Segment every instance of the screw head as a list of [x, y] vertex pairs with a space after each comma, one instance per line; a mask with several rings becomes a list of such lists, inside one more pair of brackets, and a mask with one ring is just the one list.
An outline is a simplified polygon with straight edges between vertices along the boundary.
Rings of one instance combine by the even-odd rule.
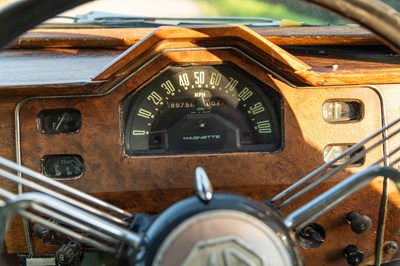
[[398, 250], [398, 245], [397, 243], [393, 241], [390, 241], [385, 243], [383, 249], [386, 254], [395, 254]]
[[200, 120], [200, 122], [199, 120], [197, 124], [198, 128], [205, 128], [207, 124], [206, 123], [204, 120]]

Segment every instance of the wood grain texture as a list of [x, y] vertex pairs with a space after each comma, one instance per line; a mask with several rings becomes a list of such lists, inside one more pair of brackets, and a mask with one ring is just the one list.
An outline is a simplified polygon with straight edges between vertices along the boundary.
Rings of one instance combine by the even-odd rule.
[[[103, 29], [93, 28], [88, 29], [80, 28], [49, 29], [43, 28], [38, 28], [30, 31], [20, 37], [9, 46], [11, 48], [22, 48], [27, 49], [48, 47], [49, 48], [102, 48], [125, 49], [135, 44], [155, 29], [151, 28], [134, 28], [136, 29], [122, 28]], [[326, 26], [320, 27], [316, 26], [310, 27], [305, 26], [303, 27], [269, 28], [254, 27], [253, 30], [277, 45], [374, 45], [381, 44], [378, 40], [372, 33], [365, 29], [360, 27], [335, 26], [327, 27]]]
[[142, 64], [166, 50], [179, 48], [180, 49], [197, 47], [208, 48], [212, 48], [224, 46], [231, 46], [261, 60], [261, 63], [271, 68], [274, 67], [284, 77], [290, 80], [296, 80], [307, 83], [311, 81], [315, 83], [320, 80], [310, 70], [310, 66], [299, 60], [278, 46], [256, 34], [246, 27], [239, 25], [234, 26], [194, 27], [190, 28], [168, 27], [160, 27], [127, 50], [120, 56], [110, 63], [105, 70], [94, 78], [94, 80], [103, 80], [120, 75], [126, 71], [126, 67], [134, 58], [136, 62], [142, 60]]
[[[179, 200], [192, 194], [193, 170], [200, 165], [206, 169], [216, 191], [226, 191], [242, 194], [257, 200], [273, 197], [280, 191], [323, 163], [322, 150], [327, 144], [338, 143], [355, 143], [380, 128], [380, 99], [374, 91], [364, 87], [357, 87], [305, 89], [291, 87], [271, 77], [267, 71], [239, 53], [229, 50], [215, 51], [179, 51], [167, 52], [139, 71], [109, 94], [100, 97], [57, 99], [32, 99], [23, 105], [20, 111], [22, 155], [23, 164], [39, 171], [39, 161], [43, 156], [51, 154], [79, 154], [85, 159], [86, 170], [83, 178], [65, 183], [111, 202], [130, 211], [141, 211], [157, 213]], [[120, 109], [121, 102], [126, 96], [139, 90], [157, 74], [173, 62], [191, 62], [195, 59], [203, 63], [229, 61], [253, 75], [271, 89], [277, 90], [284, 98], [285, 149], [277, 153], [233, 153], [229, 154], [158, 156], [125, 156], [120, 132], [122, 127]], [[314, 265], [314, 258], [317, 253], [320, 259], [318, 265], [346, 265], [340, 250], [349, 244], [354, 244], [355, 238], [368, 257], [374, 252], [374, 227], [366, 236], [355, 236], [345, 222], [345, 215], [352, 210], [364, 211], [376, 222], [380, 192], [372, 188], [367, 188], [317, 220], [327, 231], [327, 241], [319, 250], [301, 250], [307, 265]], [[73, 135], [45, 136], [36, 129], [36, 116], [42, 109], [75, 108], [81, 111], [83, 120], [81, 132]], [[359, 122], [348, 124], [328, 124], [323, 121], [321, 114], [321, 106], [327, 99], [354, 99], [363, 102], [365, 107], [364, 118]], [[287, 214], [351, 173], [362, 168], [355, 167], [348, 170], [282, 211]], [[381, 152], [377, 150], [366, 157], [366, 165], [379, 158]], [[18, 249], [14, 243], [21, 243], [21, 239], [16, 242], [7, 242], [7, 249], [15, 253]], [[46, 251], [41, 244], [36, 243], [35, 250], [39, 252]], [[101, 85], [110, 86], [112, 82]]]
[[[65, 94], [65, 84], [76, 93], [83, 93], [79, 88], [84, 84], [92, 82], [92, 78], [99, 75], [109, 62], [117, 58], [124, 51], [105, 49], [83, 49], [72, 47], [68, 48], [22, 49], [10, 49], [0, 51], [0, 92], [5, 91], [9, 93], [23, 93], [32, 94], [32, 89], [45, 91], [46, 87], [52, 88], [52, 94]], [[320, 44], [319, 46], [294, 46], [295, 42], [282, 47], [298, 59], [311, 67], [313, 72], [319, 78], [309, 82], [318, 85], [365, 84], [400, 83], [399, 72], [400, 57], [396, 56], [386, 48], [382, 46], [368, 46], [368, 41], [362, 46], [329, 46]], [[183, 46], [195, 48], [197, 44], [182, 43], [175, 42], [161, 48], [162, 49], [173, 48], [177, 49]], [[124, 72], [129, 71], [150, 59], [150, 53], [147, 58], [135, 58], [136, 64], [131, 64]], [[221, 41], [214, 40], [214, 44], [226, 46], [225, 40]], [[241, 45], [234, 41], [230, 41], [230, 45]], [[279, 69], [279, 65], [274, 64], [273, 69]], [[249, 48], [242, 48], [243, 52], [247, 52]], [[259, 60], [260, 55], [252, 55]], [[211, 44], [203, 44], [208, 47]], [[267, 66], [269, 62], [264, 62]], [[81, 39], [77, 38], [77, 42]]]
[[[249, 55], [268, 68], [273, 70], [279, 76], [297, 85], [303, 85], [320, 86], [327, 85], [360, 84], [360, 79], [367, 76], [369, 83], [400, 83], [400, 59], [394, 56], [390, 58], [374, 58], [377, 63], [387, 63], [383, 65], [369, 64], [370, 69], [363, 67], [357, 70], [353, 67], [347, 72], [345, 58], [339, 56], [334, 63], [322, 53], [323, 60], [312, 67], [294, 55], [276, 45], [255, 32], [243, 26], [221, 26], [219, 27], [204, 27], [188, 28], [162, 27], [156, 30], [127, 50], [117, 58], [102, 72], [96, 76], [93, 80], [106, 80], [132, 71], [166, 51], [174, 49], [192, 49], [196, 47], [211, 49], [218, 49], [229, 46], [233, 49], [238, 49], [243, 53]], [[352, 62], [359, 60], [368, 61], [360, 57]]]
[[44, 86], [42, 85], [68, 84], [73, 86], [73, 83], [80, 85], [90, 82], [93, 77], [106, 65], [121, 53], [121, 51], [109, 50], [94, 50], [66, 49], [57, 49], [13, 50], [0, 50], [0, 73], [1, 87], [29, 86], [36, 85]]

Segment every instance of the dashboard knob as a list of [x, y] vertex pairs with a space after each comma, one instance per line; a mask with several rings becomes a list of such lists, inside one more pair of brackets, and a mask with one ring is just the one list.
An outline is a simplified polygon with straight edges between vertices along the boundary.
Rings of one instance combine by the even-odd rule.
[[82, 245], [78, 242], [74, 241], [70, 241], [68, 244], [64, 245], [56, 252], [55, 256], [57, 264], [64, 265], [76, 265], [72, 262], [79, 259], [82, 252]]
[[372, 220], [368, 216], [360, 214], [360, 213], [356, 211], [352, 211], [347, 214], [346, 219], [346, 220], [351, 226], [352, 231], [356, 233], [357, 234], [362, 234], [370, 230], [370, 229], [372, 225]]
[[359, 265], [364, 259], [364, 253], [357, 248], [357, 247], [353, 245], [349, 245], [343, 251], [346, 257], [347, 263], [350, 265]]
[[39, 238], [42, 239], [49, 235], [50, 231], [49, 228], [41, 224], [37, 223], [38, 224], [34, 224], [33, 229], [34, 234]]

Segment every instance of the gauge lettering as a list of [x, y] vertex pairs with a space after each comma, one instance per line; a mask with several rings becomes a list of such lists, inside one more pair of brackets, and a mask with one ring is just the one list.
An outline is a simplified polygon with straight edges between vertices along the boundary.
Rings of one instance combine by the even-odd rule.
[[142, 116], [141, 117], [149, 119], [152, 115], [152, 113], [144, 109], [139, 109], [138, 116]]
[[145, 135], [146, 133], [146, 131], [142, 130], [133, 130], [132, 133], [134, 135]]
[[170, 108], [191, 108], [195, 107], [195, 103], [190, 101], [172, 101], [168, 102], [169, 109]]
[[258, 102], [256, 103], [252, 106], [249, 108], [251, 113], [254, 114], [252, 115], [258, 114], [264, 111], [265, 109], [261, 102]]
[[222, 137], [219, 135], [205, 135], [201, 136], [185, 136], [181, 138], [186, 141], [189, 140], [206, 140], [215, 139], [219, 139]]
[[253, 94], [252, 90], [251, 92], [249, 88], [245, 87], [238, 95], [239, 99], [243, 101], [245, 101], [253, 95]]
[[171, 82], [172, 81], [169, 80], [165, 81], [165, 82], [161, 84], [161, 87], [167, 91], [165, 92], [169, 95], [173, 95], [171, 96], [175, 95], [175, 88]]
[[162, 102], [162, 98], [157, 92], [153, 91], [147, 98], [148, 100], [153, 102], [156, 105], [163, 104]]
[[226, 105], [225, 101], [219, 100], [208, 99], [204, 101], [204, 105], [207, 107], [220, 107]]
[[265, 120], [263, 121], [258, 121], [257, 124], [258, 132], [261, 134], [268, 134], [272, 133], [271, 124], [269, 120]]
[[238, 80], [237, 80], [233, 78], [229, 77], [229, 81], [227, 85], [226, 84], [225, 89], [229, 90], [227, 91], [232, 91], [236, 89], [236, 85], [238, 84]]
[[202, 98], [206, 97], [206, 93], [202, 91], [198, 92], [195, 92], [194, 95], [195, 98]]
[[204, 75], [205, 77], [204, 71], [196, 71], [195, 73], [194, 71], [195, 84], [199, 85], [204, 84]]
[[186, 87], [190, 85], [189, 78], [188, 79], [188, 74], [186, 73], [179, 75], [179, 85], [182, 87]]
[[222, 76], [222, 74], [213, 72], [212, 74], [211, 72], [210, 82], [209, 82], [211, 86], [218, 86], [220, 83]]

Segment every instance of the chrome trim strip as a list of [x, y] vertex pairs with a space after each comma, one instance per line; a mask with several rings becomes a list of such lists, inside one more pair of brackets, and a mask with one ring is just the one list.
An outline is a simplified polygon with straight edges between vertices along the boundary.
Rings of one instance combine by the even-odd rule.
[[[379, 211], [378, 224], [376, 240], [375, 249], [375, 265], [381, 265], [382, 261], [384, 240], [384, 235], [386, 223], [387, 210], [388, 200], [388, 187], [389, 185], [388, 181], [388, 177], [384, 177], [384, 180], [382, 186], [382, 194], [380, 206]], [[387, 127], [387, 114], [386, 101], [384, 95], [378, 87], [374, 86], [369, 87], [374, 90], [380, 98], [381, 104], [382, 127]], [[390, 151], [388, 137], [388, 130], [385, 130], [382, 134], [382, 138], [386, 140], [382, 145], [383, 151], [383, 156], [387, 159], [383, 162], [385, 166], [390, 166]]]
[[[21, 155], [20, 134], [20, 130], [19, 109], [19, 102], [16, 108], [14, 113], [15, 121], [15, 132], [16, 154], [16, 162], [18, 165], [22, 165], [21, 160]], [[33, 248], [33, 241], [29, 224], [29, 221], [25, 218], [23, 218], [22, 223], [23, 221], [23, 226], [25, 238], [29, 255], [29, 256], [33, 256], [34, 255]], [[22, 194], [23, 192], [23, 187], [19, 182], [17, 186], [18, 190], [18, 194]], [[17, 176], [22, 179], [22, 173], [19, 171], [17, 171]]]
[[327, 191], [321, 194], [311, 201], [291, 213], [284, 218], [284, 222], [288, 229], [292, 230], [296, 228], [300, 228], [312, 221], [341, 202], [349, 196], [353, 194], [368, 184], [373, 179], [378, 176], [384, 176], [393, 180], [396, 184], [398, 190], [400, 190], [400, 172], [390, 167], [375, 166], [370, 167], [351, 176]]

